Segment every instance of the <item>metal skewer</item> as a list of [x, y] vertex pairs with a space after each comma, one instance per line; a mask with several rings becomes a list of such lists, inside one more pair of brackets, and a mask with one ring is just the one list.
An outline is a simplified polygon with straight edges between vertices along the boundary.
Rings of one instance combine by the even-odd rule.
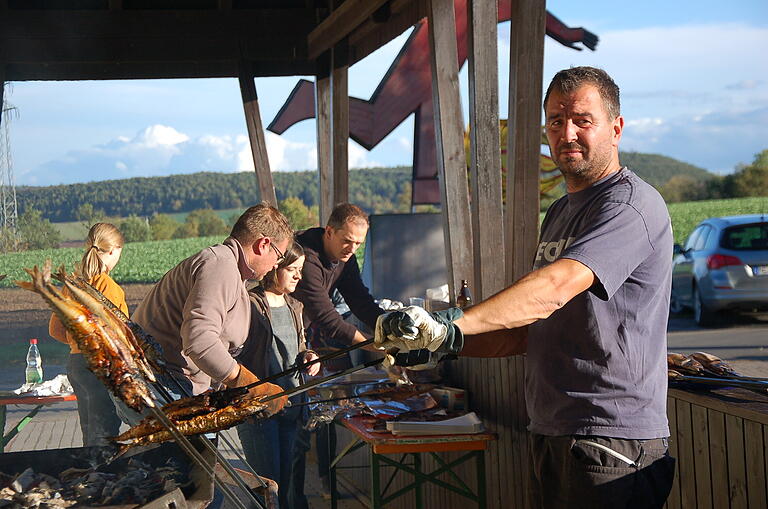
[[[280, 392], [266, 397], [258, 401], [265, 403], [284, 396], [291, 396], [305, 392], [313, 388], [328, 382], [370, 367], [377, 366], [383, 362], [385, 358], [381, 358], [367, 362], [351, 368], [323, 377], [315, 379], [300, 386], [285, 390]], [[259, 381], [254, 383], [238, 388], [240, 389], [247, 389], [259, 385]]]
[[[250, 487], [234, 469], [225, 457], [223, 457], [211, 440], [204, 435], [199, 435], [201, 441], [207, 449], [214, 453], [215, 456], [226, 472], [239, 487], [248, 494], [258, 507], [263, 508], [263, 504], [258, 499]], [[219, 434], [226, 443], [235, 454], [251, 471], [263, 488], [267, 489], [267, 485], [254, 469], [243, 459], [230, 441], [223, 434]], [[163, 386], [159, 382], [153, 385], [167, 402], [173, 401], [173, 398]], [[188, 395], [188, 391], [168, 372], [167, 377], [173, 381], [182, 394]]]
[[670, 378], [670, 381], [695, 383], [731, 387], [737, 387], [761, 391], [768, 391], [768, 382], [762, 381], [741, 380], [730, 378], [714, 378], [684, 375], [680, 375], [674, 378]]
[[[212, 476], [215, 484], [221, 489], [224, 494], [237, 508], [248, 509], [232, 491], [228, 485], [216, 475], [215, 466], [210, 466], [199, 452], [192, 444], [187, 437], [182, 434], [171, 420], [157, 407], [151, 407], [151, 410], [154, 415], [169, 431], [177, 443], [207, 474]], [[258, 506], [264, 509], [260, 502], [256, 501]]]
[[319, 357], [317, 359], [296, 365], [286, 370], [264, 378], [245, 387], [249, 389], [265, 383], [271, 382], [283, 377], [291, 375], [312, 365], [320, 363], [340, 357], [350, 352], [375, 343], [373, 339], [370, 339]]

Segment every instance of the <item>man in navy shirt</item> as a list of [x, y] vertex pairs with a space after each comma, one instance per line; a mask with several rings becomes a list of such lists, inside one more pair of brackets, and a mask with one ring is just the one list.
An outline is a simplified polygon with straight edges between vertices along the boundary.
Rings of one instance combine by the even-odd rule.
[[674, 462], [667, 450], [668, 425], [666, 413], [666, 331], [671, 280], [672, 229], [666, 206], [658, 192], [619, 162], [619, 146], [625, 122], [619, 111], [619, 89], [604, 70], [579, 66], [558, 72], [551, 82], [544, 100], [546, 131], [551, 153], [566, 181], [567, 195], [552, 204], [543, 222], [532, 271], [511, 286], [463, 313], [456, 309], [430, 314], [416, 307], [385, 315], [377, 323], [376, 339], [381, 348], [419, 349], [481, 357], [497, 357], [527, 352], [525, 389], [529, 423], [534, 505], [544, 507], [662, 507], [669, 493], [674, 473]]

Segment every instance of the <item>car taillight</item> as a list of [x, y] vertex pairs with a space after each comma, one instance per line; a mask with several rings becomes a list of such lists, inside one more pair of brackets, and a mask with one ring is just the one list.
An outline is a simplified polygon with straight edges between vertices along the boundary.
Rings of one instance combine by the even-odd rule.
[[728, 255], [718, 254], [714, 254], [707, 257], [707, 266], [710, 270], [714, 270], [726, 266], [743, 265], [742, 261], [737, 257]]

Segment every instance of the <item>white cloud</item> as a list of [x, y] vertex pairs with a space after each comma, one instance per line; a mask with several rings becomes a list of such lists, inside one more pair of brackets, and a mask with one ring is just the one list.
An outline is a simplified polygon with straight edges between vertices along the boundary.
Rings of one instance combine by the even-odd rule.
[[[20, 173], [18, 183], [32, 185], [65, 183], [142, 176], [152, 176], [203, 171], [253, 171], [254, 165], [248, 136], [241, 134], [235, 136], [207, 134], [194, 138], [169, 126], [153, 125], [141, 130], [132, 137], [120, 136], [103, 144], [84, 149], [70, 151], [62, 156], [46, 163], [34, 170]], [[294, 141], [267, 131], [265, 135], [270, 166], [273, 171], [290, 171], [313, 170], [317, 167], [316, 143]], [[349, 162], [351, 168], [359, 168], [381, 166], [379, 162], [370, 159], [370, 153], [350, 139], [349, 148]]]

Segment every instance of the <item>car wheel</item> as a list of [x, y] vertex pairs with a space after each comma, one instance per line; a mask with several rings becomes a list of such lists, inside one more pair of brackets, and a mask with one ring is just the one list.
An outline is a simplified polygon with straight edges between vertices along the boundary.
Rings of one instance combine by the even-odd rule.
[[711, 327], [717, 325], [718, 321], [718, 317], [716, 313], [708, 309], [702, 301], [701, 295], [698, 287], [694, 287], [693, 304], [693, 313], [695, 322], [700, 326], [705, 327]]
[[673, 288], [671, 292], [670, 299], [670, 314], [679, 314], [684, 311], [684, 307], [681, 300]]

